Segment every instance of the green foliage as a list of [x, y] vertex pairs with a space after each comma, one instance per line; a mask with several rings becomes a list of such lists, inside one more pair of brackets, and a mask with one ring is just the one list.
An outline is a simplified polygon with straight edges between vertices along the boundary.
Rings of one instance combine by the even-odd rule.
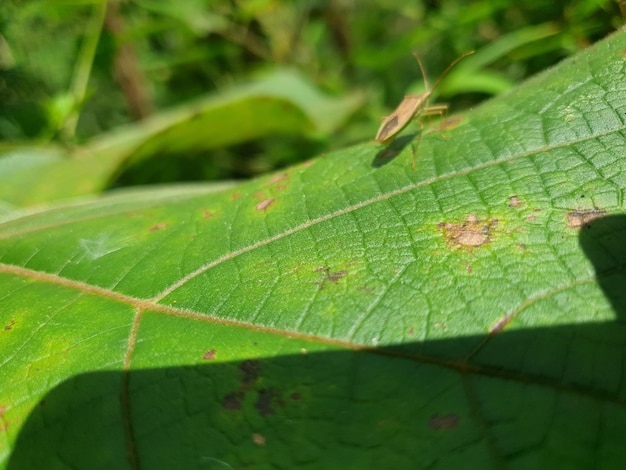
[[388, 149], [369, 141], [228, 189], [199, 187], [114, 194], [93, 200], [62, 204], [0, 224], [0, 458], [7, 468], [395, 468], [621, 468], [626, 460], [622, 437], [626, 429], [625, 345], [626, 215], [623, 192], [626, 185], [626, 66], [623, 31], [466, 114], [452, 116], [445, 129], [427, 131], [418, 142], [414, 135], [401, 137]]
[[[327, 134], [341, 124], [363, 100], [358, 92], [341, 99], [331, 99], [321, 94], [296, 74], [285, 71], [278, 71], [249, 84], [240, 86], [220, 95], [202, 98], [144, 120], [141, 125], [120, 129], [94, 139], [90, 143], [74, 151], [71, 158], [62, 158], [70, 150], [59, 147], [38, 148], [21, 146], [7, 146], [1, 159], [0, 170], [0, 198], [16, 206], [30, 206], [53, 200], [97, 192], [103, 189], [123, 166], [154, 157], [160, 160], [147, 163], [158, 171], [168, 167], [163, 165], [163, 160], [178, 163], [172, 155], [181, 155], [190, 152], [219, 148], [233, 143], [283, 132], [291, 132], [311, 136]], [[24, 186], [31, 188], [27, 193], [23, 191]], [[58, 181], [68, 181], [60, 186]]]
[[[356, 91], [367, 92], [368, 102], [347, 126], [345, 120], [324, 134], [310, 135], [304, 128], [282, 129], [260, 139], [243, 132], [239, 142], [216, 148], [186, 146], [173, 163], [153, 155], [154, 165], [132, 166], [123, 155], [116, 156], [120, 166], [110, 173], [120, 176], [106, 182], [108, 186], [153, 182], [246, 177], [310, 158], [319, 153], [372, 138], [382, 117], [397, 105], [407, 90], [415, 89], [423, 83], [410, 52], [417, 51], [434, 77], [453, 59], [471, 48], [478, 52], [443, 83], [439, 94], [456, 109], [472, 106], [488, 95], [502, 93], [514, 84], [603, 37], [620, 23], [616, 6], [608, 1], [534, 2], [524, 6], [519, 2], [484, 0], [467, 5], [457, 0], [437, 2], [331, 2], [316, 0], [290, 2], [277, 0], [243, 1], [187, 0], [183, 3], [166, 0], [144, 0], [109, 4], [109, 14], [104, 14], [107, 1], [62, 2], [5, 0], [0, 15], [0, 139], [27, 144], [27, 150], [46, 142], [68, 146], [61, 154], [69, 160], [95, 139], [100, 141], [120, 126], [130, 123], [139, 116], [153, 115], [154, 120], [173, 106], [179, 108], [206, 95], [217, 96], [250, 81], [259, 71], [293, 68], [323, 93], [347, 100]], [[99, 190], [105, 186], [96, 183], [89, 190]], [[175, 150], [181, 143], [169, 142]], [[261, 116], [265, 123], [272, 117]]]

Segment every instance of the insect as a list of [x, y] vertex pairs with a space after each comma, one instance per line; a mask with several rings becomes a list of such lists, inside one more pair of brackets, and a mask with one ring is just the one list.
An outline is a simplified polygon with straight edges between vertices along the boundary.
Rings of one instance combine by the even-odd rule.
[[415, 53], [413, 54], [417, 60], [424, 79], [426, 91], [420, 94], [412, 94], [406, 95], [402, 101], [389, 117], [385, 118], [378, 131], [375, 138], [376, 141], [385, 144], [390, 143], [393, 139], [412, 119], [417, 118], [421, 115], [443, 114], [447, 109], [448, 105], [436, 105], [429, 107], [427, 105], [428, 100], [441, 81], [454, 66], [460, 61], [466, 57], [474, 53], [474, 51], [468, 51], [453, 61], [437, 79], [431, 88], [429, 88], [427, 77], [422, 64], [419, 58]]

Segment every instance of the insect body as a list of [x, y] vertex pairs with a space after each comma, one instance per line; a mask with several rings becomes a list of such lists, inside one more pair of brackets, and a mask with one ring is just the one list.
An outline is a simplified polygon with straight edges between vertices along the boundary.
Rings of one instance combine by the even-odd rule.
[[400, 104], [391, 115], [385, 118], [378, 131], [375, 138], [376, 141], [384, 144], [388, 143], [414, 118], [424, 115], [441, 114], [447, 110], [447, 105], [437, 105], [429, 107], [427, 105], [428, 99], [444, 77], [460, 60], [474, 53], [474, 51], [469, 51], [454, 60], [438, 78], [431, 88], [428, 87], [428, 81], [422, 64], [418, 56], [414, 54], [417, 60], [423, 76], [426, 87], [426, 92], [419, 94], [412, 94], [406, 95]]

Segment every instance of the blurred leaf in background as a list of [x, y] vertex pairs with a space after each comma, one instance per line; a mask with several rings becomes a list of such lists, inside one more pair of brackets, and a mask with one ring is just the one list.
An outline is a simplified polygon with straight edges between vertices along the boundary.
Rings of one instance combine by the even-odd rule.
[[[282, 0], [228, 1], [194, 0], [84, 1], [5, 0], [0, 9], [0, 106], [0, 160], [12, 159], [1, 166], [15, 168], [15, 160], [25, 153], [28, 161], [66, 161], [51, 181], [33, 183], [37, 197], [15, 199], [5, 191], [1, 196], [8, 205], [34, 204], [114, 186], [192, 180], [245, 178], [304, 160], [320, 153], [372, 138], [382, 117], [397, 105], [405, 93], [423, 91], [423, 79], [410, 52], [418, 52], [433, 79], [458, 55], [472, 49], [478, 51], [448, 76], [437, 93], [456, 111], [507, 90], [514, 84], [603, 37], [622, 23], [616, 3], [609, 1], [535, 2], [525, 5], [507, 0], [484, 0], [467, 4], [451, 0], [436, 2], [317, 0], [290, 2]], [[299, 84], [289, 91], [279, 79], [273, 86], [294, 97], [304, 86], [311, 97], [321, 96], [330, 114], [329, 101], [336, 100], [335, 115], [326, 114], [330, 126], [284, 125], [285, 114], [260, 107], [244, 116], [236, 105], [213, 115], [197, 103], [216, 103], [224, 96], [234, 96], [272, 76], [292, 76]], [[59, 190], [68, 166], [67, 182], [82, 174], [84, 186], [76, 191]], [[156, 126], [162, 134], [154, 136], [155, 123], [165, 122], [177, 129]], [[227, 127], [231, 136], [217, 145], [203, 143], [219, 141]], [[311, 117], [311, 101], [297, 112]], [[261, 121], [265, 126], [257, 132], [249, 131]], [[171, 115], [178, 113], [182, 119], [174, 125]], [[20, 181], [29, 181], [28, 170], [24, 170]], [[310, 124], [327, 122], [317, 116]], [[293, 100], [286, 107], [301, 107]]]

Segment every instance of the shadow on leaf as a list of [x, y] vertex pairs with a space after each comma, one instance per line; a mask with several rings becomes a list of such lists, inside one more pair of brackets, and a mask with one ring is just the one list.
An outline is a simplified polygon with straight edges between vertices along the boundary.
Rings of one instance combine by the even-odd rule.
[[395, 139], [389, 144], [383, 147], [376, 155], [371, 165], [376, 168], [384, 166], [392, 161], [413, 141], [417, 134], [410, 134], [408, 135], [400, 136]]

